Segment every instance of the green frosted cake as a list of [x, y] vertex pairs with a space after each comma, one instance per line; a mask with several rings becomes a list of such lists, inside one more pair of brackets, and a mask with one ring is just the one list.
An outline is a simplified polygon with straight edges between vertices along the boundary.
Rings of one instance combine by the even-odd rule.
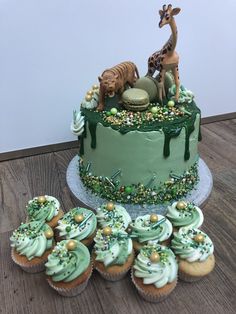
[[[92, 90], [88, 92], [79, 112], [75, 112], [71, 128], [74, 134], [78, 135], [80, 144], [80, 154], [79, 175], [84, 185], [91, 191], [104, 199], [111, 200], [121, 203], [144, 204], [157, 204], [174, 200], [181, 198], [193, 189], [198, 180], [197, 166], [198, 162], [198, 142], [200, 138], [200, 111], [193, 100], [188, 98], [190, 92], [181, 87], [185, 102], [176, 105], [173, 101], [167, 100], [161, 106], [158, 102], [152, 103], [143, 111], [135, 111], [127, 110], [119, 103], [116, 96], [105, 100], [105, 109], [101, 112], [97, 110], [96, 105], [99, 90], [95, 85]], [[169, 98], [171, 99], [171, 88]]]

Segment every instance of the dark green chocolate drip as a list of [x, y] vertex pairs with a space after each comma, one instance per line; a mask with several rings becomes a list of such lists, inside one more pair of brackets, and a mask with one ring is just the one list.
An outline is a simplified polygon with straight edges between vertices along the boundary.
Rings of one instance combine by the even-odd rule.
[[96, 147], [96, 134], [97, 122], [95, 122], [89, 121], [89, 127], [91, 138], [91, 148], [95, 149]]
[[170, 142], [171, 138], [173, 138], [179, 136], [180, 132], [181, 132], [182, 128], [171, 129], [165, 128], [163, 130], [165, 136], [164, 145], [163, 153], [165, 158], [167, 158], [170, 154]]
[[78, 136], [78, 139], [80, 143], [80, 149], [79, 154], [80, 156], [84, 155], [84, 138], [88, 137], [87, 136], [87, 130], [86, 128], [87, 122], [86, 118], [84, 121], [84, 130], [81, 136]]
[[[193, 119], [191, 124], [186, 124], [185, 127], [185, 133], [186, 131], [185, 140], [185, 149], [184, 158], [185, 160], [189, 160], [190, 156], [189, 145], [189, 141], [191, 133], [194, 131], [194, 125], [195, 119]], [[196, 119], [196, 116], [195, 117]]]
[[199, 130], [198, 137], [198, 141], [201, 141], [202, 139], [201, 129], [201, 125], [199, 123]]

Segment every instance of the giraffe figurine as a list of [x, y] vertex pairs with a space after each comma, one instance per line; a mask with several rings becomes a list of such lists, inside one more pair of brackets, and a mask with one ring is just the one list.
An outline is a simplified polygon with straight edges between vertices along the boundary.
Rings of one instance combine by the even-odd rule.
[[179, 57], [175, 49], [177, 42], [177, 27], [175, 22], [174, 15], [176, 15], [180, 12], [181, 8], [172, 8], [171, 4], [167, 5], [169, 6], [163, 5], [162, 10], [159, 10], [160, 19], [159, 26], [160, 28], [165, 25], [169, 24], [171, 29], [172, 34], [162, 48], [162, 49], [154, 53], [149, 57], [148, 62], [148, 71], [146, 75], [153, 77], [156, 70], [160, 72], [157, 76], [158, 86], [158, 90], [159, 98], [161, 102], [166, 97], [165, 92], [164, 83], [165, 75], [166, 71], [170, 71], [173, 73], [176, 89], [175, 100], [178, 101], [179, 95], [179, 87], [180, 85], [178, 67], [179, 61]]

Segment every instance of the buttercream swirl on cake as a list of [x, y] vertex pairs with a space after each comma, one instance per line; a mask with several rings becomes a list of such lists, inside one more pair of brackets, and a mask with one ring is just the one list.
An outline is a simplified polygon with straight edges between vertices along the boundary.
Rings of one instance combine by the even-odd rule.
[[112, 227], [112, 229], [116, 229], [121, 230], [121, 229], [125, 230], [131, 222], [131, 218], [125, 208], [120, 205], [115, 205], [114, 203], [114, 207], [112, 210], [108, 211], [106, 208], [107, 204], [103, 204], [100, 208], [97, 209], [97, 217], [98, 223], [102, 228], [106, 226]]
[[63, 240], [56, 245], [52, 252], [48, 257], [47, 263], [45, 264], [46, 268], [46, 274], [51, 277], [52, 281], [56, 282], [61, 281], [65, 282], [69, 282], [75, 279], [81, 275], [88, 267], [90, 263], [90, 254], [86, 246], [79, 242], [80, 241], [73, 240], [75, 243], [75, 248], [68, 250], [67, 245], [70, 240]]
[[149, 241], [154, 242], [161, 242], [167, 240], [171, 235], [173, 230], [172, 225], [168, 219], [161, 215], [157, 215], [158, 217], [158, 221], [163, 220], [163, 223], [162, 223], [157, 226], [156, 227], [156, 222], [151, 222], [150, 220], [150, 216], [152, 216], [148, 214], [146, 215], [137, 217], [134, 222], [130, 224], [130, 226], [132, 230], [132, 237], [139, 242], [142, 243]]
[[70, 126], [71, 131], [74, 135], [79, 136], [84, 132], [84, 116], [81, 115], [81, 111], [80, 110], [78, 111], [74, 110], [73, 113], [73, 119], [71, 123], [71, 128]]
[[133, 249], [132, 241], [128, 234], [124, 231], [113, 230], [111, 235], [104, 235], [103, 230], [99, 229], [94, 239], [95, 243], [94, 250], [96, 254], [96, 260], [103, 263], [106, 267], [112, 265], [123, 265], [127, 260], [130, 254], [132, 253]]
[[38, 220], [48, 222], [58, 215], [60, 204], [58, 200], [55, 197], [51, 196], [45, 195], [45, 202], [41, 202], [41, 204], [38, 200], [38, 197], [34, 197], [33, 199], [29, 201], [26, 207], [26, 210], [28, 214], [29, 220]]
[[166, 217], [170, 220], [174, 227], [182, 227], [195, 228], [199, 228], [203, 223], [204, 217], [202, 212], [200, 208], [190, 203], [186, 203], [186, 208], [182, 209], [178, 209], [176, 205], [177, 205], [178, 202], [174, 202], [171, 206], [168, 206]]
[[[147, 245], [141, 248], [140, 252], [136, 258], [133, 268], [134, 268], [134, 275], [139, 278], [143, 278], [143, 284], [152, 284], [158, 288], [160, 288], [171, 282], [175, 281], [177, 277], [178, 265], [174, 253], [168, 248], [164, 246], [158, 245]], [[152, 262], [151, 257], [151, 253], [158, 253], [159, 261]]]
[[[21, 255], [26, 256], [28, 260], [30, 260], [36, 257], [40, 257], [44, 254], [46, 250], [52, 248], [53, 242], [53, 232], [50, 226], [49, 226], [42, 221], [32, 221], [27, 223], [23, 223], [15, 230], [10, 238], [11, 243], [11, 247], [15, 249], [18, 254]], [[52, 236], [49, 240], [45, 234], [46, 231], [51, 231]]]
[[[90, 236], [95, 232], [97, 224], [97, 220], [95, 215], [92, 211], [85, 208], [76, 207], [64, 215], [63, 218], [58, 221], [58, 225], [55, 229], [59, 230], [59, 236], [64, 238], [67, 239], [75, 239], [80, 241]], [[79, 222], [76, 221], [75, 218], [78, 214], [83, 216], [83, 220]]]
[[[187, 260], [189, 262], [201, 261], [205, 261], [209, 256], [213, 254], [214, 248], [213, 244], [211, 240], [207, 234], [200, 230], [196, 229], [180, 228], [179, 232], [174, 232], [174, 237], [171, 242], [171, 247], [177, 256], [178, 255], [181, 259]], [[202, 235], [205, 241], [200, 242], [196, 240], [196, 235]]]

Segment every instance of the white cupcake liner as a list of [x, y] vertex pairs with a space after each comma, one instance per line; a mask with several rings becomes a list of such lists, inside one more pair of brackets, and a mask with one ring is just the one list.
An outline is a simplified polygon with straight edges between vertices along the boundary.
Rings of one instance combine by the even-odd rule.
[[138, 292], [141, 297], [145, 300], [149, 302], [156, 303], [158, 303], [166, 299], [169, 295], [175, 288], [177, 284], [177, 280], [176, 278], [176, 283], [170, 291], [166, 294], [159, 293], [159, 295], [153, 295], [145, 291], [138, 286], [134, 279], [133, 268], [131, 270], [131, 277], [132, 281]]
[[40, 263], [32, 265], [26, 265], [21, 263], [17, 260], [16, 259], [14, 255], [14, 248], [12, 248], [11, 253], [11, 257], [15, 264], [16, 264], [22, 268], [25, 272], [32, 273], [36, 273], [43, 272], [45, 269], [45, 263], [47, 259], [43, 260]]
[[72, 288], [62, 288], [55, 286], [51, 280], [47, 279], [48, 284], [56, 291], [59, 295], [67, 297], [73, 297], [78, 295], [82, 293], [85, 289], [92, 274], [93, 270], [93, 266], [94, 265], [90, 264], [91, 268], [91, 270], [89, 274], [87, 279], [82, 284], [78, 284], [78, 285]]
[[129, 271], [130, 269], [130, 267], [124, 271], [114, 274], [113, 274], [106, 272], [102, 271], [99, 269], [95, 267], [95, 268], [103, 278], [109, 281], [115, 282], [116, 281], [123, 279]]

